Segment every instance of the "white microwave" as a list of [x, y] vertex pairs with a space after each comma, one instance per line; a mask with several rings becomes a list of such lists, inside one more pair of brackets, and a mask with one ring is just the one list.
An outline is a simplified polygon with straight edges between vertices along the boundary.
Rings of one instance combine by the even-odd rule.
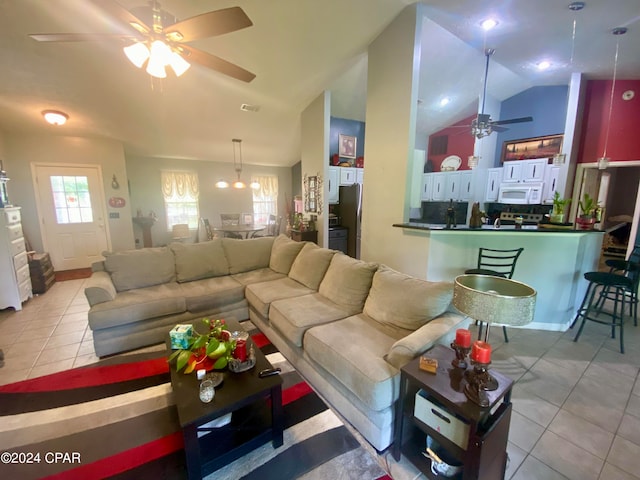
[[540, 204], [542, 200], [543, 183], [518, 184], [507, 183], [505, 184], [501, 184], [499, 191], [498, 200], [499, 203], [512, 204]]

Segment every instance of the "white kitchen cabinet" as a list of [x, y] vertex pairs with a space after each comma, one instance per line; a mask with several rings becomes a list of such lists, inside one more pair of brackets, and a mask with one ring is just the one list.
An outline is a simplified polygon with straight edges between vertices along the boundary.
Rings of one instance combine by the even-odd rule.
[[546, 203], [548, 204], [553, 203], [553, 199], [556, 191], [559, 191], [559, 184], [560, 166], [548, 165], [547, 166], [545, 173], [543, 191], [542, 203]]
[[521, 181], [522, 175], [523, 165], [522, 161], [509, 161], [504, 163], [504, 165], [502, 169], [503, 175], [502, 181], [505, 183], [516, 183]]
[[363, 185], [364, 175], [364, 169], [362, 168], [356, 168], [356, 182], [362, 186]]
[[446, 193], [445, 200], [452, 200], [456, 201], [459, 200], [460, 194], [460, 172], [446, 172]]
[[357, 176], [355, 167], [338, 167], [340, 174], [340, 186], [348, 186], [353, 184], [357, 182]]
[[544, 181], [545, 171], [548, 162], [548, 158], [543, 158], [539, 159], [534, 159], [522, 161], [521, 181], [527, 183], [539, 183]]
[[329, 204], [337, 204], [339, 201], [339, 185], [340, 187], [339, 178], [339, 167], [329, 167], [328, 190], [328, 200]]
[[503, 175], [503, 168], [490, 168], [487, 172], [487, 184], [486, 188], [485, 201], [490, 202], [496, 202], [498, 199], [499, 190]]
[[432, 179], [432, 184], [431, 199], [434, 201], [444, 201], [447, 197], [447, 176], [445, 172], [438, 172], [434, 173], [431, 173]]
[[20, 207], [7, 207], [0, 210], [0, 309], [12, 307], [17, 311], [22, 309], [22, 303], [32, 296], [32, 289], [28, 259], [21, 223]]
[[471, 170], [467, 171], [463, 171], [459, 172], [459, 194], [458, 199], [461, 201], [469, 201], [472, 199], [474, 191], [474, 172]]
[[432, 200], [433, 173], [427, 173], [422, 175], [421, 196], [421, 201], [428, 201]]

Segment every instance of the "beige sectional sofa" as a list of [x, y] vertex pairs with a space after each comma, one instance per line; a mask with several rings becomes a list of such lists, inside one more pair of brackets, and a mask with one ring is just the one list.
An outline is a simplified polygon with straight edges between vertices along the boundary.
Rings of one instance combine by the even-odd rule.
[[283, 235], [249, 240], [219, 239], [197, 244], [173, 244], [169, 246], [105, 254], [105, 261], [95, 265], [85, 292], [90, 304], [89, 319], [97, 355], [102, 356], [163, 341], [169, 329], [175, 325], [205, 316], [250, 318], [322, 397], [378, 450], [384, 450], [392, 441], [394, 406], [399, 394], [399, 368], [437, 343], [450, 344], [457, 328], [469, 322], [451, 306], [453, 287], [452, 283], [423, 281], [395, 271], [383, 265], [355, 260], [341, 253], [304, 242], [295, 242]]

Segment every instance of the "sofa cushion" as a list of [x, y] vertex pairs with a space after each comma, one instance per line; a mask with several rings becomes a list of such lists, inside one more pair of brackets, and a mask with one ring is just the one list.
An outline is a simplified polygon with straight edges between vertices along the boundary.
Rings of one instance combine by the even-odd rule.
[[114, 300], [94, 305], [90, 310], [88, 316], [89, 324], [92, 330], [102, 329], [142, 321], [159, 317], [181, 313], [186, 311], [185, 299], [180, 285], [174, 282], [126, 291], [118, 293]]
[[374, 320], [410, 330], [416, 330], [429, 321], [446, 311], [453, 298], [453, 282], [431, 282], [415, 278], [381, 265], [373, 277], [372, 285], [364, 306], [364, 313]]
[[192, 244], [174, 243], [169, 245], [174, 254], [176, 274], [178, 282], [187, 282], [200, 279], [221, 276], [229, 274], [229, 265], [223, 248], [221, 238], [205, 242]]
[[245, 296], [250, 305], [260, 314], [264, 317], [268, 317], [270, 305], [273, 301], [286, 298], [302, 296], [314, 292], [310, 289], [288, 277], [284, 277], [276, 280], [251, 284], [245, 287]]
[[295, 280], [309, 288], [317, 291], [322, 280], [336, 251], [320, 247], [313, 243], [306, 243], [294, 261], [289, 272], [289, 277]]
[[232, 278], [244, 285], [249, 285], [255, 283], [263, 282], [280, 279], [287, 276], [284, 274], [275, 272], [270, 268], [260, 268], [262, 269], [253, 270], [232, 275]]
[[208, 278], [181, 284], [186, 303], [186, 309], [193, 313], [203, 312], [215, 309], [219, 309], [224, 306], [233, 304], [244, 299], [244, 286], [230, 276], [225, 276], [221, 277]]
[[162, 284], [175, 281], [175, 272], [174, 255], [168, 247], [155, 247], [115, 252], [103, 252], [102, 254], [105, 258], [105, 268], [109, 273], [116, 289], [119, 292]]
[[229, 266], [229, 272], [232, 274], [239, 273], [269, 266], [271, 251], [274, 239], [273, 237], [264, 237], [244, 240], [227, 238], [222, 238], [222, 243]]
[[304, 242], [297, 242], [284, 235], [280, 235], [274, 239], [270, 260], [269, 267], [276, 272], [284, 274], [288, 274], [294, 261], [305, 244]]
[[318, 293], [313, 293], [307, 295], [279, 300], [272, 302], [269, 312], [269, 321], [271, 325], [281, 332], [284, 337], [296, 346], [301, 347], [304, 333], [311, 327], [331, 322], [347, 317], [351, 314], [345, 309]]
[[333, 257], [325, 275], [319, 287], [319, 293], [348, 311], [350, 315], [362, 312], [365, 301], [370, 289], [373, 276], [377, 268], [377, 264], [364, 262], [350, 257], [341, 253], [337, 253]]
[[311, 328], [304, 334], [303, 341], [305, 354], [313, 361], [334, 377], [369, 408], [378, 411], [390, 407], [398, 397], [399, 389], [399, 370], [384, 360], [384, 355], [395, 341], [393, 337], [388, 336], [383, 328], [360, 313], [332, 323]]

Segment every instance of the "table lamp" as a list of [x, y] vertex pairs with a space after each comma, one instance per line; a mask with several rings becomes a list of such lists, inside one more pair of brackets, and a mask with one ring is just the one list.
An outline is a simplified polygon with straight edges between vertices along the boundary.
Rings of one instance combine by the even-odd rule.
[[187, 239], [190, 238], [190, 234], [188, 224], [175, 224], [172, 228], [172, 237], [174, 241], [182, 242]]
[[533, 319], [536, 296], [536, 292], [532, 287], [520, 282], [496, 276], [467, 274], [456, 277], [454, 284], [453, 305], [462, 313], [473, 319], [487, 324], [484, 341], [474, 342], [471, 349], [471, 361], [474, 366], [473, 371], [467, 373], [468, 383], [465, 388], [465, 393], [470, 400], [483, 407], [490, 405], [485, 392], [498, 389], [498, 381], [490, 375], [487, 369], [490, 362], [491, 348], [488, 342], [489, 328], [492, 323], [515, 326], [520, 326], [530, 323]]

